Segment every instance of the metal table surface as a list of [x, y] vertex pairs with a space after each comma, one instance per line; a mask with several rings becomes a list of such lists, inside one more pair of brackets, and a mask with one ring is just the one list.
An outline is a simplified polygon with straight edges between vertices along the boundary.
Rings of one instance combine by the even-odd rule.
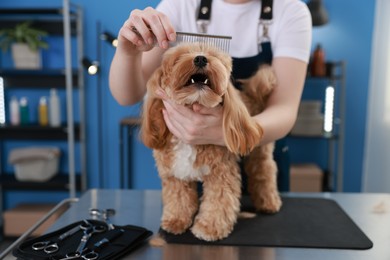
[[[187, 245], [168, 244], [163, 247], [153, 247], [147, 244], [132, 252], [123, 259], [151, 260], [156, 259], [216, 259], [233, 260], [238, 259], [293, 260], [312, 259], [319, 260], [324, 259], [383, 260], [390, 260], [390, 194], [370, 193], [283, 193], [283, 196], [298, 197], [314, 197], [334, 199], [366, 234], [374, 244], [373, 248], [366, 250], [315, 249], [295, 248], [247, 247]], [[162, 210], [160, 190], [110, 190], [92, 189], [84, 193], [78, 202], [72, 205], [51, 227], [48, 232], [55, 230], [73, 222], [86, 218], [90, 218], [89, 208], [97, 208], [104, 209], [113, 207], [116, 211], [116, 215], [110, 218], [113, 223], [119, 225], [125, 225], [130, 224], [144, 227], [156, 233], [158, 229]]]

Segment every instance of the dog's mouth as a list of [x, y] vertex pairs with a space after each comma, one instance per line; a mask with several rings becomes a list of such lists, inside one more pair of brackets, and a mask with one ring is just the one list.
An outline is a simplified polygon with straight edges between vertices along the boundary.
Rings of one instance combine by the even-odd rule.
[[197, 73], [192, 75], [191, 75], [187, 82], [186, 82], [185, 86], [196, 85], [196, 86], [201, 88], [205, 86], [211, 87], [210, 86], [211, 82], [209, 78], [206, 74], [202, 73]]

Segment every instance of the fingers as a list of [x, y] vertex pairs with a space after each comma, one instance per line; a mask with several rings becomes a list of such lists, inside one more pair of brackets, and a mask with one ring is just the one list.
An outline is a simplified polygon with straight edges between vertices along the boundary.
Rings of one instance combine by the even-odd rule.
[[163, 116], [166, 124], [171, 133], [179, 139], [188, 144], [213, 144], [224, 145], [223, 133], [221, 129], [222, 123], [222, 106], [218, 106], [213, 108], [207, 108], [199, 104], [195, 104], [191, 107], [180, 105], [173, 102], [161, 88], [157, 88], [156, 93], [164, 102]]
[[215, 115], [219, 114], [222, 109], [222, 106], [219, 105], [215, 107], [211, 108], [209, 108], [199, 104], [194, 104], [193, 107], [193, 111], [200, 114], [205, 115]]
[[161, 13], [150, 7], [145, 8], [147, 9], [142, 10], [136, 9], [131, 12], [129, 19], [125, 22], [122, 35], [134, 44], [138, 46], [147, 45], [153, 45], [156, 40], [160, 47], [165, 49], [168, 48], [168, 42], [175, 40], [175, 31], [169, 19], [165, 14]]
[[191, 109], [184, 106], [179, 105], [175, 104], [168, 100], [169, 101], [165, 100], [163, 102], [167, 112], [171, 119], [173, 119], [172, 123], [174, 123], [178, 125], [184, 125], [182, 126], [188, 125], [192, 122], [197, 121], [197, 119], [196, 115]]
[[171, 120], [171, 118], [168, 114], [167, 110], [165, 109], [164, 108], [163, 113], [164, 120], [168, 128], [173, 135], [182, 140], [186, 142], [184, 136], [183, 138], [183, 133], [185, 133], [185, 129], [184, 129], [182, 124], [177, 124], [175, 121]]

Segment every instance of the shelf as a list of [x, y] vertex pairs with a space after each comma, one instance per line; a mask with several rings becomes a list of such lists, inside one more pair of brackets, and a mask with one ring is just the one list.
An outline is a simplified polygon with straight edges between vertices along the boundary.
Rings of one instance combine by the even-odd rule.
[[[65, 70], [61, 69], [54, 69], [44, 70], [46, 69], [38, 70], [26, 70], [8, 69], [0, 70], [0, 75], [3, 79], [5, 88], [49, 88], [58, 87], [65, 88], [66, 82]], [[78, 73], [74, 70], [72, 74], [73, 76], [73, 83], [77, 85], [78, 79]]]
[[317, 135], [309, 135], [291, 134], [291, 132], [288, 136], [288, 137], [293, 138], [300, 138], [317, 139], [338, 139], [338, 136], [334, 134], [330, 133], [325, 133]]
[[[48, 181], [42, 182], [32, 182], [20, 181], [15, 178], [14, 174], [10, 173], [3, 173], [0, 177], [0, 185], [3, 190], [18, 190], [41, 191], [51, 191], [58, 190], [69, 191], [69, 177], [67, 174], [61, 173], [58, 174]], [[76, 178], [76, 189], [79, 190], [81, 189], [81, 178], [79, 174], [75, 176]]]
[[324, 76], [311, 76], [310, 73], [310, 65], [309, 63], [307, 74], [307, 79], [320, 80], [341, 80], [343, 77], [342, 73], [341, 73], [337, 70], [340, 69], [343, 64], [343, 62], [342, 61], [338, 61], [332, 62], [328, 61], [330, 62], [326, 62], [326, 75]]
[[[51, 7], [42, 6], [37, 8], [0, 8], [0, 29], [14, 28], [18, 24], [30, 21], [35, 28], [46, 31], [48, 40], [61, 40], [60, 50], [44, 50], [43, 54], [48, 55], [54, 59], [52, 68], [44, 67], [37, 70], [21, 70], [15, 69], [8, 65], [11, 58], [7, 56], [1, 57], [1, 62], [7, 66], [0, 66], [0, 76], [3, 80], [5, 96], [12, 96], [12, 92], [23, 91], [28, 95], [34, 95], [49, 88], [55, 88], [63, 90], [71, 90], [73, 95], [79, 95], [78, 102], [64, 96], [67, 108], [74, 108], [69, 115], [74, 115], [74, 118], [68, 117], [64, 120], [64, 124], [59, 127], [41, 126], [36, 122], [32, 124], [15, 126], [7, 125], [0, 125], [0, 141], [2, 148], [7, 149], [1, 153], [6, 153], [11, 148], [1, 143], [10, 142], [31, 142], [44, 143], [48, 141], [69, 145], [67, 153], [68, 161], [74, 158], [77, 162], [68, 164], [65, 170], [60, 167], [60, 172], [48, 181], [40, 182], [18, 181], [13, 172], [5, 172], [6, 157], [0, 158], [0, 197], [6, 191], [20, 191], [37, 192], [41, 191], [56, 192], [68, 192], [70, 197], [75, 197], [77, 191], [82, 191], [87, 187], [86, 180], [86, 161], [85, 138], [80, 138], [85, 136], [85, 105], [83, 69], [80, 62], [62, 64], [62, 58], [66, 60], [74, 58], [76, 60], [84, 56], [84, 32], [83, 15], [81, 7], [64, 1], [62, 5]], [[68, 43], [76, 48], [74, 52], [65, 47]], [[64, 27], [68, 21], [69, 17], [70, 31], [65, 31]], [[3, 212], [5, 203], [0, 208], [0, 216]], [[57, 55], [61, 55], [61, 59], [55, 59]], [[27, 197], [23, 201], [29, 201], [32, 199]], [[72, 84], [68, 84], [70, 79], [72, 79]], [[74, 127], [69, 129], [69, 123]], [[63, 47], [63, 54], [60, 53]]]
[[55, 15], [62, 15], [62, 8], [44, 8], [46, 9], [38, 8], [3, 8], [5, 9], [0, 9], [0, 14], [3, 15], [46, 15], [50, 14]]
[[[12, 8], [5, 8], [0, 10], [0, 28], [11, 28], [16, 26], [14, 25], [24, 22], [28, 20], [32, 21], [34, 26], [42, 30], [46, 31], [50, 35], [63, 35], [63, 18], [62, 14], [63, 12], [61, 8], [34, 9]], [[71, 19], [71, 33], [75, 36], [77, 25], [75, 19]], [[71, 18], [74, 16], [74, 12], [71, 13]]]
[[[321, 99], [325, 100], [326, 92], [324, 91], [324, 87], [330, 86], [334, 87], [334, 95], [333, 104], [331, 104], [333, 124], [333, 130], [329, 133], [319, 131], [319, 133], [315, 135], [295, 134], [289, 133], [287, 137], [291, 140], [294, 147], [289, 150], [291, 150], [295, 148], [299, 150], [307, 148], [304, 146], [300, 146], [299, 142], [311, 142], [322, 145], [322, 141], [326, 142], [328, 151], [324, 158], [327, 162], [327, 166], [323, 167], [325, 171], [323, 187], [323, 191], [336, 191], [341, 192], [343, 189], [343, 157], [344, 137], [345, 101], [345, 73], [346, 71], [345, 62], [341, 60], [342, 61], [326, 61], [326, 71], [325, 75], [320, 77], [310, 75], [310, 65], [309, 63], [305, 84], [309, 85], [315, 89], [310, 89], [306, 96], [303, 93], [302, 98], [309, 99], [309, 95], [318, 99], [318, 93], [315, 88], [319, 86], [321, 89]], [[307, 161], [301, 158], [296, 161]], [[310, 87], [305, 85], [305, 90]], [[325, 110], [325, 104], [323, 104]]]
[[[14, 126], [2, 125], [0, 128], [0, 139], [7, 139], [30, 140], [34, 139], [45, 140], [67, 140], [68, 134], [67, 126], [55, 127], [44, 127], [37, 125], [28, 125]], [[78, 124], [75, 124], [75, 139], [78, 140], [80, 139], [80, 128]]]

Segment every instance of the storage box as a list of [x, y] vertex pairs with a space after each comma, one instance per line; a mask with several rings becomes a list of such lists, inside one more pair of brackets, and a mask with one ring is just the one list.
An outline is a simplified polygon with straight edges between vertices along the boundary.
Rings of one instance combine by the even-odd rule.
[[59, 148], [55, 147], [29, 147], [27, 148], [17, 148], [12, 150], [9, 156], [9, 163], [14, 165], [15, 171], [15, 176], [17, 180], [24, 181], [43, 182], [48, 180], [52, 178], [58, 172], [60, 152]]
[[[5, 211], [3, 215], [4, 219], [4, 235], [10, 237], [17, 237], [21, 235], [25, 232], [35, 224], [43, 217], [53, 208], [54, 208], [55, 204], [18, 204], [15, 208]], [[43, 234], [68, 207], [66, 206], [61, 208], [54, 214], [35, 231], [33, 232], [32, 236], [39, 236]]]
[[323, 125], [324, 119], [323, 115], [318, 115], [316, 116], [298, 116], [294, 126], [293, 127], [291, 131], [292, 136], [293, 135], [310, 136], [315, 136], [322, 135], [323, 133]]
[[321, 169], [315, 164], [295, 164], [291, 165], [290, 172], [290, 191], [295, 192], [321, 192], [323, 185], [323, 173]]
[[298, 115], [299, 116], [315, 116], [321, 114], [322, 102], [321, 100], [302, 100], [299, 106]]

